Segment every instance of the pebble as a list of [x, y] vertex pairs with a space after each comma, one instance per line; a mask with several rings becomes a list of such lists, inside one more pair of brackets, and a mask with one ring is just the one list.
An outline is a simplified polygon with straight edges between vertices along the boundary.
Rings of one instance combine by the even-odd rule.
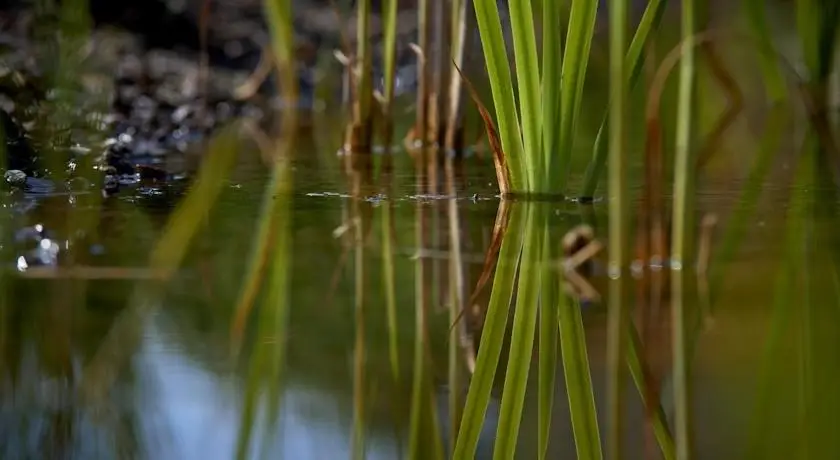
[[14, 187], [22, 187], [26, 184], [27, 176], [23, 171], [13, 169], [5, 171], [4, 178], [6, 183]]

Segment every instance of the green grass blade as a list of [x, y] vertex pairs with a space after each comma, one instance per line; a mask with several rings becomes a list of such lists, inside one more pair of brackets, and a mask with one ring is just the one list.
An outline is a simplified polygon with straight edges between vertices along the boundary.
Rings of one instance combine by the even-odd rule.
[[512, 191], [521, 191], [529, 189], [528, 179], [526, 174], [527, 166], [514, 96], [509, 64], [497, 5], [495, 0], [477, 0], [473, 3], [482, 44], [492, 93], [502, 147], [506, 156], [510, 177]]
[[474, 458], [480, 432], [482, 428], [494, 381], [501, 351], [505, 338], [508, 315], [516, 277], [516, 273], [523, 242], [524, 209], [520, 203], [513, 203], [508, 228], [503, 238], [493, 282], [493, 286], [478, 352], [475, 371], [468, 392], [453, 458], [466, 460]]
[[611, 104], [609, 110], [609, 181], [608, 186], [609, 208], [608, 243], [610, 276], [607, 321], [607, 397], [608, 411], [607, 451], [609, 459], [621, 458], [623, 428], [625, 367], [624, 350], [625, 346], [624, 333], [627, 314], [624, 304], [625, 281], [622, 274], [628, 257], [625, 251], [627, 219], [625, 207], [626, 129], [626, 111], [625, 38], [627, 26], [627, 6], [625, 0], [612, 0], [609, 5], [610, 53], [610, 80], [609, 91]]
[[562, 66], [561, 93], [561, 111], [559, 131], [558, 156], [557, 171], [561, 179], [558, 183], [561, 191], [565, 191], [565, 183], [568, 175], [575, 130], [580, 109], [585, 78], [593, 35], [598, 4], [598, 0], [575, 0], [572, 4], [569, 27], [564, 53]]
[[397, 6], [397, 0], [386, 0], [383, 4], [384, 38], [384, 75], [385, 79], [384, 96], [386, 103], [386, 117], [391, 115], [390, 107], [393, 99], [395, 76], [396, 56]]
[[516, 78], [518, 86], [520, 117], [522, 125], [526, 170], [528, 175], [529, 185], [528, 191], [542, 191], [543, 163], [543, 158], [541, 150], [541, 112], [540, 70], [538, 64], [536, 42], [534, 27], [534, 19], [530, 0], [508, 1], [515, 54]]
[[672, 260], [671, 295], [673, 314], [672, 324], [674, 397], [675, 401], [675, 423], [677, 458], [681, 460], [687, 460], [691, 454], [689, 403], [688, 359], [687, 355], [686, 318], [683, 292], [684, 276], [683, 265], [686, 259], [685, 240], [689, 216], [687, 210], [688, 204], [690, 176], [693, 172], [690, 147], [691, 137], [695, 67], [695, 48], [690, 43], [694, 34], [695, 22], [694, 11], [695, 5], [693, 0], [685, 0], [682, 4], [682, 39], [686, 46], [680, 65], [675, 156], [673, 215], [671, 256]]
[[548, 263], [551, 259], [551, 234], [543, 213], [543, 221], [541, 225], [544, 227], [541, 263], [542, 263], [540, 299], [539, 331], [538, 408], [538, 458], [545, 458], [548, 448], [558, 359], [559, 331], [557, 326], [559, 318], [559, 287], [557, 283], [557, 273], [551, 269]]
[[536, 330], [541, 268], [539, 261], [543, 229], [537, 225], [539, 221], [536, 215], [535, 206], [527, 206], [525, 237], [520, 268], [516, 305], [514, 316], [510, 348], [494, 448], [494, 459], [514, 459], [531, 361]]
[[628, 322], [629, 335], [627, 351], [627, 361], [630, 374], [645, 405], [656, 404], [656, 410], [653, 415], [653, 424], [654, 434], [661, 450], [664, 460], [673, 460], [676, 458], [674, 441], [669, 427], [668, 422], [660, 401], [647, 401], [647, 388], [650, 383], [646, 378], [641, 359], [643, 346], [641, 340], [635, 327], [631, 322]]
[[766, 89], [767, 95], [772, 102], [776, 102], [785, 99], [787, 94], [785, 81], [777, 62], [772, 57], [776, 55], [772, 41], [771, 33], [767, 24], [765, 9], [768, 6], [764, 0], [745, 0], [744, 6], [748, 20], [756, 39], [757, 45], [761, 51], [759, 59], [762, 69], [763, 81]]
[[557, 0], [543, 0], [543, 7], [542, 74], [542, 102], [543, 116], [542, 120], [543, 140], [543, 166], [545, 170], [543, 179], [546, 186], [544, 191], [551, 192], [551, 185], [554, 181], [555, 173], [552, 162], [558, 143], [558, 136], [561, 114], [561, 97], [560, 86], [562, 71], [562, 32], [561, 19], [563, 15], [561, 1]]
[[577, 454], [577, 458], [589, 460], [603, 458], [592, 382], [583, 323], [578, 302], [572, 301], [564, 295], [559, 295], [559, 322], [561, 354], [572, 426]]
[[[625, 72], [629, 69], [628, 82], [628, 90], [633, 90], [639, 78], [644, 61], [643, 47], [658, 29], [668, 0], [650, 0], [648, 4], [626, 54], [625, 59]], [[608, 130], [608, 122], [609, 110], [606, 110], [593, 145], [593, 157], [588, 166], [585, 173], [581, 196], [588, 198], [593, 197], [607, 160], [608, 150], [608, 144], [604, 141], [603, 136]]]

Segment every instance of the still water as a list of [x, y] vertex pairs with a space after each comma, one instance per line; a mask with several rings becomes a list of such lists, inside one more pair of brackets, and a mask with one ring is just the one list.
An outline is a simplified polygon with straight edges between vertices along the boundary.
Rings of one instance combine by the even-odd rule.
[[[331, 150], [301, 149], [294, 164], [295, 188], [291, 201], [290, 303], [286, 330], [268, 325], [260, 312], [272, 309], [259, 301], [244, 330], [234, 325], [235, 309], [254, 238], [267, 173], [257, 154], [243, 146], [242, 156], [181, 266], [159, 295], [151, 295], [142, 267], [180, 196], [163, 188], [125, 192], [94, 208], [82, 194], [8, 196], [0, 315], [0, 457], [7, 459], [62, 458], [228, 459], [237, 457], [303, 459], [348, 458], [356, 454], [373, 459], [407, 458], [412, 414], [418, 409], [413, 391], [417, 355], [425, 362], [420, 431], [424, 459], [432, 454], [436, 429], [446, 449], [451, 438], [450, 395], [465, 396], [470, 346], [453, 347], [448, 337], [456, 269], [462, 273], [466, 298], [478, 283], [500, 201], [495, 197], [490, 159], [468, 157], [458, 178], [458, 198], [421, 193], [409, 163], [384, 186], [375, 183], [360, 199], [351, 198], [351, 184]], [[832, 436], [840, 414], [836, 391], [839, 312], [832, 261], [832, 222], [811, 216], [799, 219], [801, 241], [789, 239], [787, 218], [797, 186], [768, 187], [742, 225], [743, 234], [730, 257], [711, 257], [711, 292], [693, 289], [686, 303], [701, 319], [693, 339], [691, 364], [692, 422], [697, 458], [831, 458], [840, 451]], [[742, 199], [745, 183], [736, 179], [698, 184], [695, 220], [710, 213], [719, 218], [711, 239], [714, 255]], [[603, 301], [581, 304], [596, 402], [603, 429], [606, 415], [605, 310]], [[598, 240], [606, 241], [606, 202], [589, 205], [558, 201], [512, 204], [544, 208], [553, 242], [582, 221], [592, 224]], [[55, 272], [37, 277], [14, 263], [21, 255], [54, 244], [59, 264], [104, 267], [108, 280]], [[548, 458], [573, 458], [575, 452], [563, 379], [558, 377]], [[673, 418], [668, 311], [648, 352], [651, 368], [662, 378], [661, 399], [666, 416]], [[636, 387], [627, 382], [626, 458], [640, 458], [658, 450], [646, 441], [644, 415]], [[536, 455], [536, 385], [527, 394], [517, 456], [528, 459]], [[491, 458], [502, 378], [492, 397], [477, 457]], [[461, 266], [451, 265], [450, 218], [458, 217]], [[388, 279], [392, 279], [396, 322], [388, 327]], [[604, 297], [607, 282], [597, 269], [588, 282]], [[69, 217], [94, 219], [86, 234], [78, 233]], [[491, 283], [476, 297], [479, 312], [488, 302]], [[460, 377], [453, 388], [448, 365], [453, 358]], [[782, 271], [790, 247], [793, 240], [793, 269]], [[20, 237], [20, 230], [38, 227], [42, 236]], [[243, 333], [241, 351], [235, 352], [236, 333]], [[779, 287], [785, 277], [794, 281], [787, 291]], [[392, 265], [384, 258], [389, 246], [394, 253]], [[703, 283], [692, 266], [689, 277]], [[480, 333], [473, 317], [471, 335]]]

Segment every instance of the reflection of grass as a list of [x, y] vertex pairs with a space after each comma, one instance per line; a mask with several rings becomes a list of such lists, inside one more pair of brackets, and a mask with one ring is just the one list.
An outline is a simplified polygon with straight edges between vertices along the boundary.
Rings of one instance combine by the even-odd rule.
[[[246, 390], [236, 454], [239, 459], [247, 458], [256, 416], [256, 407], [264, 388], [267, 401], [265, 432], [272, 433], [277, 425], [280, 411], [280, 388], [286, 352], [286, 326], [290, 303], [289, 296], [291, 240], [290, 211], [292, 185], [291, 152], [297, 121], [296, 112], [283, 114], [280, 126], [280, 138], [268, 156], [273, 162], [271, 181], [264, 193], [262, 211], [258, 221], [259, 229], [250, 269], [245, 280], [245, 286], [256, 286], [264, 276], [268, 283], [258, 318], [258, 333], [250, 359]], [[265, 0], [264, 6], [272, 36], [271, 45], [279, 73], [279, 92], [291, 107], [296, 107], [298, 88], [293, 58], [293, 33], [291, 4], [289, 0]], [[240, 318], [246, 318], [250, 303], [240, 301], [240, 307], [247, 311], [237, 313]], [[263, 266], [268, 270], [268, 277], [263, 272]], [[244, 328], [244, 319], [240, 325]]]
[[[503, 242], [477, 365], [461, 423], [454, 454], [456, 458], [469, 458], [476, 447], [507, 333], [510, 302], [517, 295], [496, 447], [498, 456], [512, 457], [516, 444], [535, 334], [539, 333], [539, 453], [545, 456], [551, 435], [550, 419], [558, 352], [560, 350], [578, 457], [597, 458], [602, 455], [582, 320], [578, 304], [559, 292], [557, 274], [546, 268], [554, 252], [545, 208], [517, 203]], [[804, 430], [805, 422], [818, 425], [812, 433], [784, 432], [784, 439], [801, 440], [808, 452], [833, 453], [829, 429], [834, 426], [828, 410], [837, 406], [829, 384], [836, 373], [832, 366], [836, 341], [831, 336], [836, 313], [835, 303], [821, 304], [816, 283], [831, 283], [825, 292], [836, 294], [836, 272], [815, 273], [802, 252], [810, 243], [806, 195], [796, 195], [792, 211], [790, 237], [776, 301], [774, 333], [768, 345], [758, 417], [775, 413], [776, 394], [792, 389], [802, 393], [798, 430]], [[237, 312], [241, 318], [233, 325], [235, 345], [244, 340], [253, 304], [255, 308], [256, 337], [246, 357], [250, 358], [238, 451], [240, 457], [247, 457], [265, 400], [265, 432], [270, 434], [278, 419], [290, 300], [292, 170], [287, 154], [294, 137], [286, 130], [275, 154], [273, 177], [264, 194], [262, 211]], [[546, 21], [544, 44], [543, 66], [542, 73], [526, 73], [518, 89], [524, 139], [517, 120], [500, 123], [509, 145], [520, 143], [531, 164], [519, 171], [518, 185], [549, 189], [537, 165], [564, 164], [571, 147], [587, 56], [589, 25], [595, 2], [577, 1], [565, 61], [560, 62], [560, 41], [551, 33], [552, 15], [560, 3], [548, 1], [542, 18]], [[232, 167], [237, 146], [230, 131], [223, 132], [212, 144], [193, 188], [171, 218], [152, 255], [150, 264], [171, 277], [186, 257]], [[419, 457], [424, 450], [441, 457], [429, 361], [431, 335], [427, 311], [431, 305], [424, 262], [417, 260], [416, 323], [412, 404], [411, 452]], [[119, 364], [136, 348], [144, 318], [153, 310], [156, 291], [145, 294], [121, 316], [99, 353], [86, 368], [85, 383], [90, 390], [108, 388]], [[383, 284], [387, 325], [387, 356], [393, 380], [400, 382], [399, 338], [410, 334], [398, 334], [398, 285], [393, 230], [400, 219], [389, 202], [382, 207]], [[779, 133], [768, 127], [767, 146], [750, 177], [719, 254], [731, 257], [743, 232], [772, 156], [768, 154]], [[665, 2], [648, 2], [648, 9], [629, 49], [615, 60], [613, 88], [622, 95], [638, 73], [645, 38], [657, 26]], [[684, 85], [681, 115], [675, 236], [685, 233], [690, 195], [690, 101], [688, 80]], [[357, 395], [368, 396], [375, 377], [362, 379], [362, 372], [376, 367], [364, 365], [376, 351], [374, 331], [366, 326], [361, 312], [367, 298], [356, 299]], [[688, 457], [687, 368], [686, 337], [680, 332], [675, 370], [681, 401], [676, 442], [682, 457]], [[519, 69], [533, 70], [537, 65], [529, 32], [527, 4], [513, 4]], [[453, 305], [463, 309], [464, 305], [456, 201], [450, 201], [452, 292]], [[288, 2], [267, 2], [274, 29], [274, 50], [289, 69]], [[777, 367], [788, 318], [796, 319], [800, 371], [794, 377]], [[634, 329], [628, 325], [629, 337], [624, 346], [630, 373], [644, 398], [648, 394], [640, 343]], [[674, 458], [676, 446], [661, 408], [654, 412], [654, 431], [666, 458]], [[494, 90], [501, 116], [517, 117], [512, 77], [508, 88]], [[361, 397], [357, 399], [354, 441], [363, 453], [361, 438], [370, 415]], [[5, 348], [10, 325], [5, 293], [0, 293], [0, 342]], [[765, 424], [756, 426], [755, 452], [768, 452], [774, 444]], [[623, 128], [612, 119], [601, 124], [617, 133], [608, 144], [606, 138], [594, 148], [613, 146], [617, 160]], [[452, 420], [457, 422], [460, 408], [456, 371], [452, 370], [450, 386]], [[824, 77], [826, 64], [812, 50], [805, 54], [816, 78]], [[360, 295], [366, 276], [361, 260], [366, 254], [357, 239], [357, 291]], [[450, 336], [450, 367], [457, 370], [457, 331]], [[625, 219], [622, 200], [616, 199], [610, 227]], [[610, 254], [623, 266], [622, 233]], [[620, 346], [612, 355], [614, 377], [623, 365]], [[281, 73], [281, 92], [295, 86], [290, 72]], [[92, 228], [76, 214], [67, 226], [72, 229]], [[568, 66], [568, 87], [550, 86]], [[800, 294], [807, 308], [794, 316], [791, 309]], [[682, 263], [688, 259], [677, 238], [673, 253]], [[612, 96], [610, 105], [620, 117], [623, 99]], [[674, 298], [677, 309], [686, 300], [677, 283]], [[562, 119], [561, 131], [538, 128]], [[611, 195], [621, 194], [623, 183], [610, 184]], [[596, 173], [585, 182], [593, 191], [600, 173]], [[626, 339], [611, 327], [613, 344]], [[475, 5], [486, 14], [493, 7], [484, 2]], [[688, 57], [682, 75], [694, 73]], [[307, 320], [323, 326], [326, 321], [310, 315]], [[810, 46], [818, 52], [826, 46], [809, 40]], [[556, 159], [552, 145], [564, 145]], [[621, 8], [610, 11], [623, 20]], [[828, 34], [825, 25], [812, 29]], [[685, 2], [686, 13], [691, 13], [691, 2]], [[387, 2], [393, 14], [397, 2]], [[799, 181], [797, 187], [806, 188], [808, 181]], [[677, 331], [685, 330], [678, 316]], [[624, 48], [620, 39], [613, 48]], [[624, 300], [614, 293], [610, 300]], [[658, 401], [645, 401], [658, 408]]]
[[475, 370], [467, 396], [453, 458], [466, 458], [474, 456], [489, 401], [506, 332], [508, 310], [513, 294], [516, 273], [524, 234], [523, 229], [524, 207], [513, 205], [507, 231], [502, 242], [491, 295], [484, 323]]

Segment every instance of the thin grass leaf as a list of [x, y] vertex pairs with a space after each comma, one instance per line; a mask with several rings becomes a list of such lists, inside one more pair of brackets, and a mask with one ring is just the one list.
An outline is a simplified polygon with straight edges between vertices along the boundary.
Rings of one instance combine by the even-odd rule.
[[[466, 45], [467, 11], [467, 0], [452, 0], [451, 5], [451, 38], [450, 53], [457, 67], [463, 66]], [[449, 72], [450, 79], [448, 91], [448, 99], [445, 141], [445, 148], [449, 151], [453, 151], [456, 147], [456, 137], [459, 120], [464, 117], [459, 115], [461, 111], [462, 89], [462, 80], [459, 73]]]
[[475, 287], [472, 292], [469, 299], [458, 314], [450, 326], [453, 329], [465, 313], [467, 308], [472, 308], [492, 275], [497, 262], [498, 255], [510, 222], [510, 211], [511, 207], [509, 201], [504, 200], [500, 202], [495, 221], [491, 241], [486, 251], [480, 275]]
[[[397, 0], [386, 0], [382, 5], [382, 11], [384, 34], [383, 40], [384, 78], [384, 91], [382, 105], [383, 120], [381, 133], [382, 137], [381, 142], [388, 148], [390, 148], [393, 134], [393, 123], [392, 123], [396, 65], [396, 44], [397, 22]], [[390, 168], [391, 160], [390, 152], [389, 151], [382, 163], [386, 168]]]
[[563, 367], [576, 450], [578, 459], [599, 459], [603, 458], [592, 382], [583, 323], [578, 302], [572, 301], [564, 295], [559, 295], [559, 323], [561, 356]]
[[542, 191], [545, 186], [542, 182], [543, 174], [543, 155], [541, 149], [542, 140], [540, 72], [538, 63], [533, 14], [531, 6], [531, 0], [508, 1], [512, 30], [518, 91], [519, 112], [522, 129], [526, 169], [529, 185], [526, 191]]
[[772, 36], [768, 26], [765, 11], [767, 5], [764, 0], [745, 0], [744, 5], [746, 15], [758, 45], [761, 51], [760, 62], [762, 69], [763, 81], [768, 98], [773, 102], [784, 100], [787, 94], [785, 81], [777, 62], [770, 57], [776, 54], [772, 40]]
[[457, 65], [455, 67], [462, 79], [476, 106], [483, 121], [487, 135], [488, 143], [492, 153], [494, 162], [494, 166], [500, 191], [503, 197], [511, 192], [512, 182], [512, 173], [507, 164], [507, 159], [503, 145], [496, 130], [492, 117], [486, 108], [482, 103], [470, 80], [469, 81]]
[[538, 225], [539, 221], [535, 206], [526, 206], [525, 237], [522, 258], [519, 269], [519, 279], [508, 362], [503, 391], [494, 449], [494, 459], [514, 459], [515, 452], [533, 350], [537, 319], [541, 270], [540, 263], [542, 236], [542, 227]]
[[544, 231], [543, 235], [541, 264], [542, 268], [541, 277], [539, 331], [538, 406], [538, 458], [543, 459], [547, 453], [550, 435], [551, 417], [554, 399], [554, 394], [559, 346], [559, 330], [557, 326], [559, 319], [559, 305], [560, 299], [556, 277], [557, 273], [550, 269], [551, 254], [551, 233], [548, 226], [547, 221], [543, 220]]
[[[628, 90], [632, 90], [637, 83], [644, 61], [643, 50], [648, 41], [658, 29], [668, 0], [650, 0], [648, 4], [626, 54], [625, 61], [625, 72], [629, 69], [628, 82]], [[609, 108], [605, 112], [593, 146], [593, 158], [588, 165], [585, 173], [581, 196], [588, 199], [593, 197], [607, 160], [608, 146], [603, 137], [608, 131], [608, 124]]]
[[609, 90], [611, 103], [609, 109], [609, 179], [608, 186], [609, 206], [608, 213], [609, 223], [608, 230], [609, 270], [613, 273], [610, 277], [607, 319], [607, 398], [608, 410], [607, 452], [610, 459], [619, 459], [622, 454], [622, 444], [624, 409], [624, 389], [625, 375], [624, 358], [625, 338], [624, 331], [627, 320], [627, 312], [624, 303], [626, 284], [622, 275], [628, 257], [626, 251], [627, 216], [625, 206], [626, 182], [626, 108], [627, 94], [625, 70], [625, 38], [627, 26], [627, 6], [625, 0], [615, 0], [609, 3], [610, 53], [610, 81]]
[[666, 416], [660, 401], [651, 401], [647, 399], [648, 393], [647, 388], [651, 383], [647, 381], [642, 358], [644, 355], [642, 351], [643, 347], [642, 343], [634, 324], [628, 322], [629, 333], [627, 352], [627, 363], [631, 376], [646, 407], [655, 404], [656, 406], [653, 410], [653, 431], [663, 456], [664, 460], [673, 460], [676, 458], [674, 441], [670, 430]]
[[[676, 449], [678, 459], [687, 460], [691, 454], [688, 367], [686, 327], [687, 323], [683, 294], [684, 271], [679, 268], [685, 263], [687, 223], [690, 217], [687, 213], [690, 177], [694, 170], [691, 160], [691, 136], [693, 121], [692, 117], [695, 68], [694, 46], [685, 46], [680, 64], [680, 74], [678, 98], [676, 144], [675, 148], [673, 217], [671, 238], [672, 244], [671, 250], [672, 266], [676, 265], [671, 278], [671, 301], [673, 312], [672, 323], [674, 396], [676, 409], [675, 414]], [[682, 17], [681, 22], [683, 43], [689, 43], [694, 36], [695, 21], [694, 12], [695, 5], [693, 0], [685, 0], [682, 4]]]
[[396, 59], [396, 42], [397, 20], [397, 0], [385, 0], [382, 5], [384, 36], [384, 82], [385, 112], [386, 118], [391, 116], [391, 112], [390, 108], [393, 100], [395, 81]]
[[[528, 167], [513, 91], [513, 87], [505, 44], [497, 5], [494, 0], [478, 0], [473, 3], [482, 44], [495, 107], [502, 147], [499, 151], [507, 154], [509, 171], [510, 185], [514, 191], [529, 190], [527, 171]], [[487, 118], [483, 112], [482, 116], [487, 126]]]
[[561, 93], [561, 114], [557, 149], [558, 161], [557, 166], [560, 179], [558, 183], [561, 192], [565, 190], [572, 150], [574, 142], [574, 134], [580, 109], [586, 73], [594, 30], [598, 4], [598, 0], [575, 0], [572, 4], [568, 31], [565, 47], [562, 66]]
[[543, 158], [545, 188], [542, 190], [549, 193], [555, 172], [552, 162], [558, 142], [558, 133], [561, 117], [561, 89], [563, 39], [562, 34], [561, 19], [563, 14], [561, 0], [543, 0], [542, 4], [543, 28], [542, 51], [542, 104]]
[[484, 423], [486, 412], [495, 378], [501, 351], [504, 342], [508, 316], [524, 235], [524, 228], [525, 209], [515, 202], [512, 206], [509, 226], [503, 238], [491, 296], [479, 346], [476, 367], [469, 389], [453, 456], [454, 459], [469, 459], [474, 458], [480, 432]]

